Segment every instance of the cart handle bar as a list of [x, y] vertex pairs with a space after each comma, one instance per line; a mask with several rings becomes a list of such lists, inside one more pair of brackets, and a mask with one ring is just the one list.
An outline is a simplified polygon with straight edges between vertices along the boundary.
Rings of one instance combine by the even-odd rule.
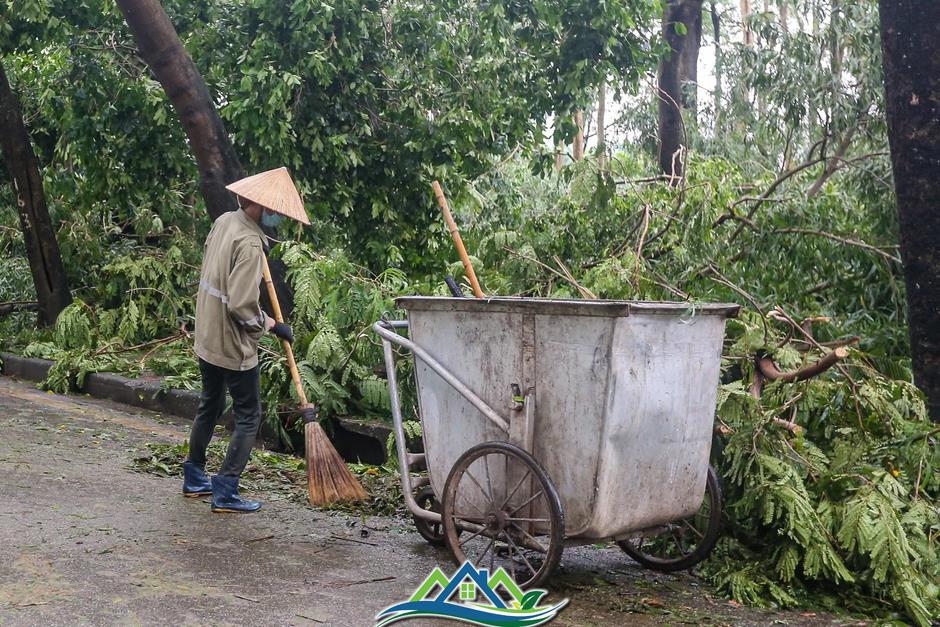
[[509, 424], [484, 401], [468, 387], [453, 375], [450, 371], [414, 342], [402, 336], [392, 329], [408, 328], [408, 321], [379, 321], [373, 324], [373, 330], [385, 340], [410, 350], [416, 357], [426, 364], [483, 414], [487, 418], [508, 435], [510, 430]]

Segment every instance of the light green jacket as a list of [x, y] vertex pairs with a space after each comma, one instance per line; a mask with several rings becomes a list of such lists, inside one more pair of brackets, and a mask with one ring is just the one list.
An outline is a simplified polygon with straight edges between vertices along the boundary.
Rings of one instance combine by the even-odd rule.
[[196, 307], [194, 352], [204, 361], [231, 370], [245, 371], [254, 367], [258, 364], [257, 343], [265, 329], [266, 316], [259, 306], [260, 285], [262, 278], [263, 242], [265, 235], [257, 223], [240, 209], [221, 215], [215, 222], [206, 240]]

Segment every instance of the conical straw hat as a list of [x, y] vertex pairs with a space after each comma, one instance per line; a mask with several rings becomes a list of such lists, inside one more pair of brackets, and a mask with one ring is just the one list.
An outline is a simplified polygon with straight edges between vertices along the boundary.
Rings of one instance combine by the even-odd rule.
[[310, 225], [302, 200], [286, 168], [282, 167], [244, 178], [229, 185], [225, 188], [241, 197], [258, 204], [271, 211], [285, 216], [306, 225]]

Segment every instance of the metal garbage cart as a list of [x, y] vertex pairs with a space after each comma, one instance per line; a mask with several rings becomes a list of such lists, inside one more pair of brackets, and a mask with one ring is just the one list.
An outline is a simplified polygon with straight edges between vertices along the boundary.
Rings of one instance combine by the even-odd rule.
[[[421, 534], [432, 543], [449, 546], [457, 561], [505, 568], [523, 588], [539, 584], [556, 568], [564, 546], [613, 540], [643, 565], [668, 571], [689, 568], [707, 555], [717, 538], [722, 494], [709, 463], [725, 319], [738, 313], [738, 305], [622, 301], [498, 298], [402, 297], [395, 304], [407, 312], [407, 321], [380, 320], [372, 326], [383, 342], [404, 497]], [[396, 372], [394, 345], [413, 352], [424, 453], [407, 452]], [[429, 476], [413, 478], [410, 470], [425, 463]]]

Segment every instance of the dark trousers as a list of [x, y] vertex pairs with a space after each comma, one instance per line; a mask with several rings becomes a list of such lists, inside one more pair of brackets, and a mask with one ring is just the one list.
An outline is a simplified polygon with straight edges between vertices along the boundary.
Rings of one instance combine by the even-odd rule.
[[199, 408], [192, 427], [189, 449], [189, 461], [201, 468], [205, 467], [207, 449], [217, 421], [224, 409], [226, 386], [232, 398], [235, 426], [219, 475], [239, 477], [247, 464], [260, 424], [261, 416], [260, 393], [260, 379], [258, 366], [246, 371], [234, 371], [219, 367], [199, 359], [202, 382], [202, 390]]

